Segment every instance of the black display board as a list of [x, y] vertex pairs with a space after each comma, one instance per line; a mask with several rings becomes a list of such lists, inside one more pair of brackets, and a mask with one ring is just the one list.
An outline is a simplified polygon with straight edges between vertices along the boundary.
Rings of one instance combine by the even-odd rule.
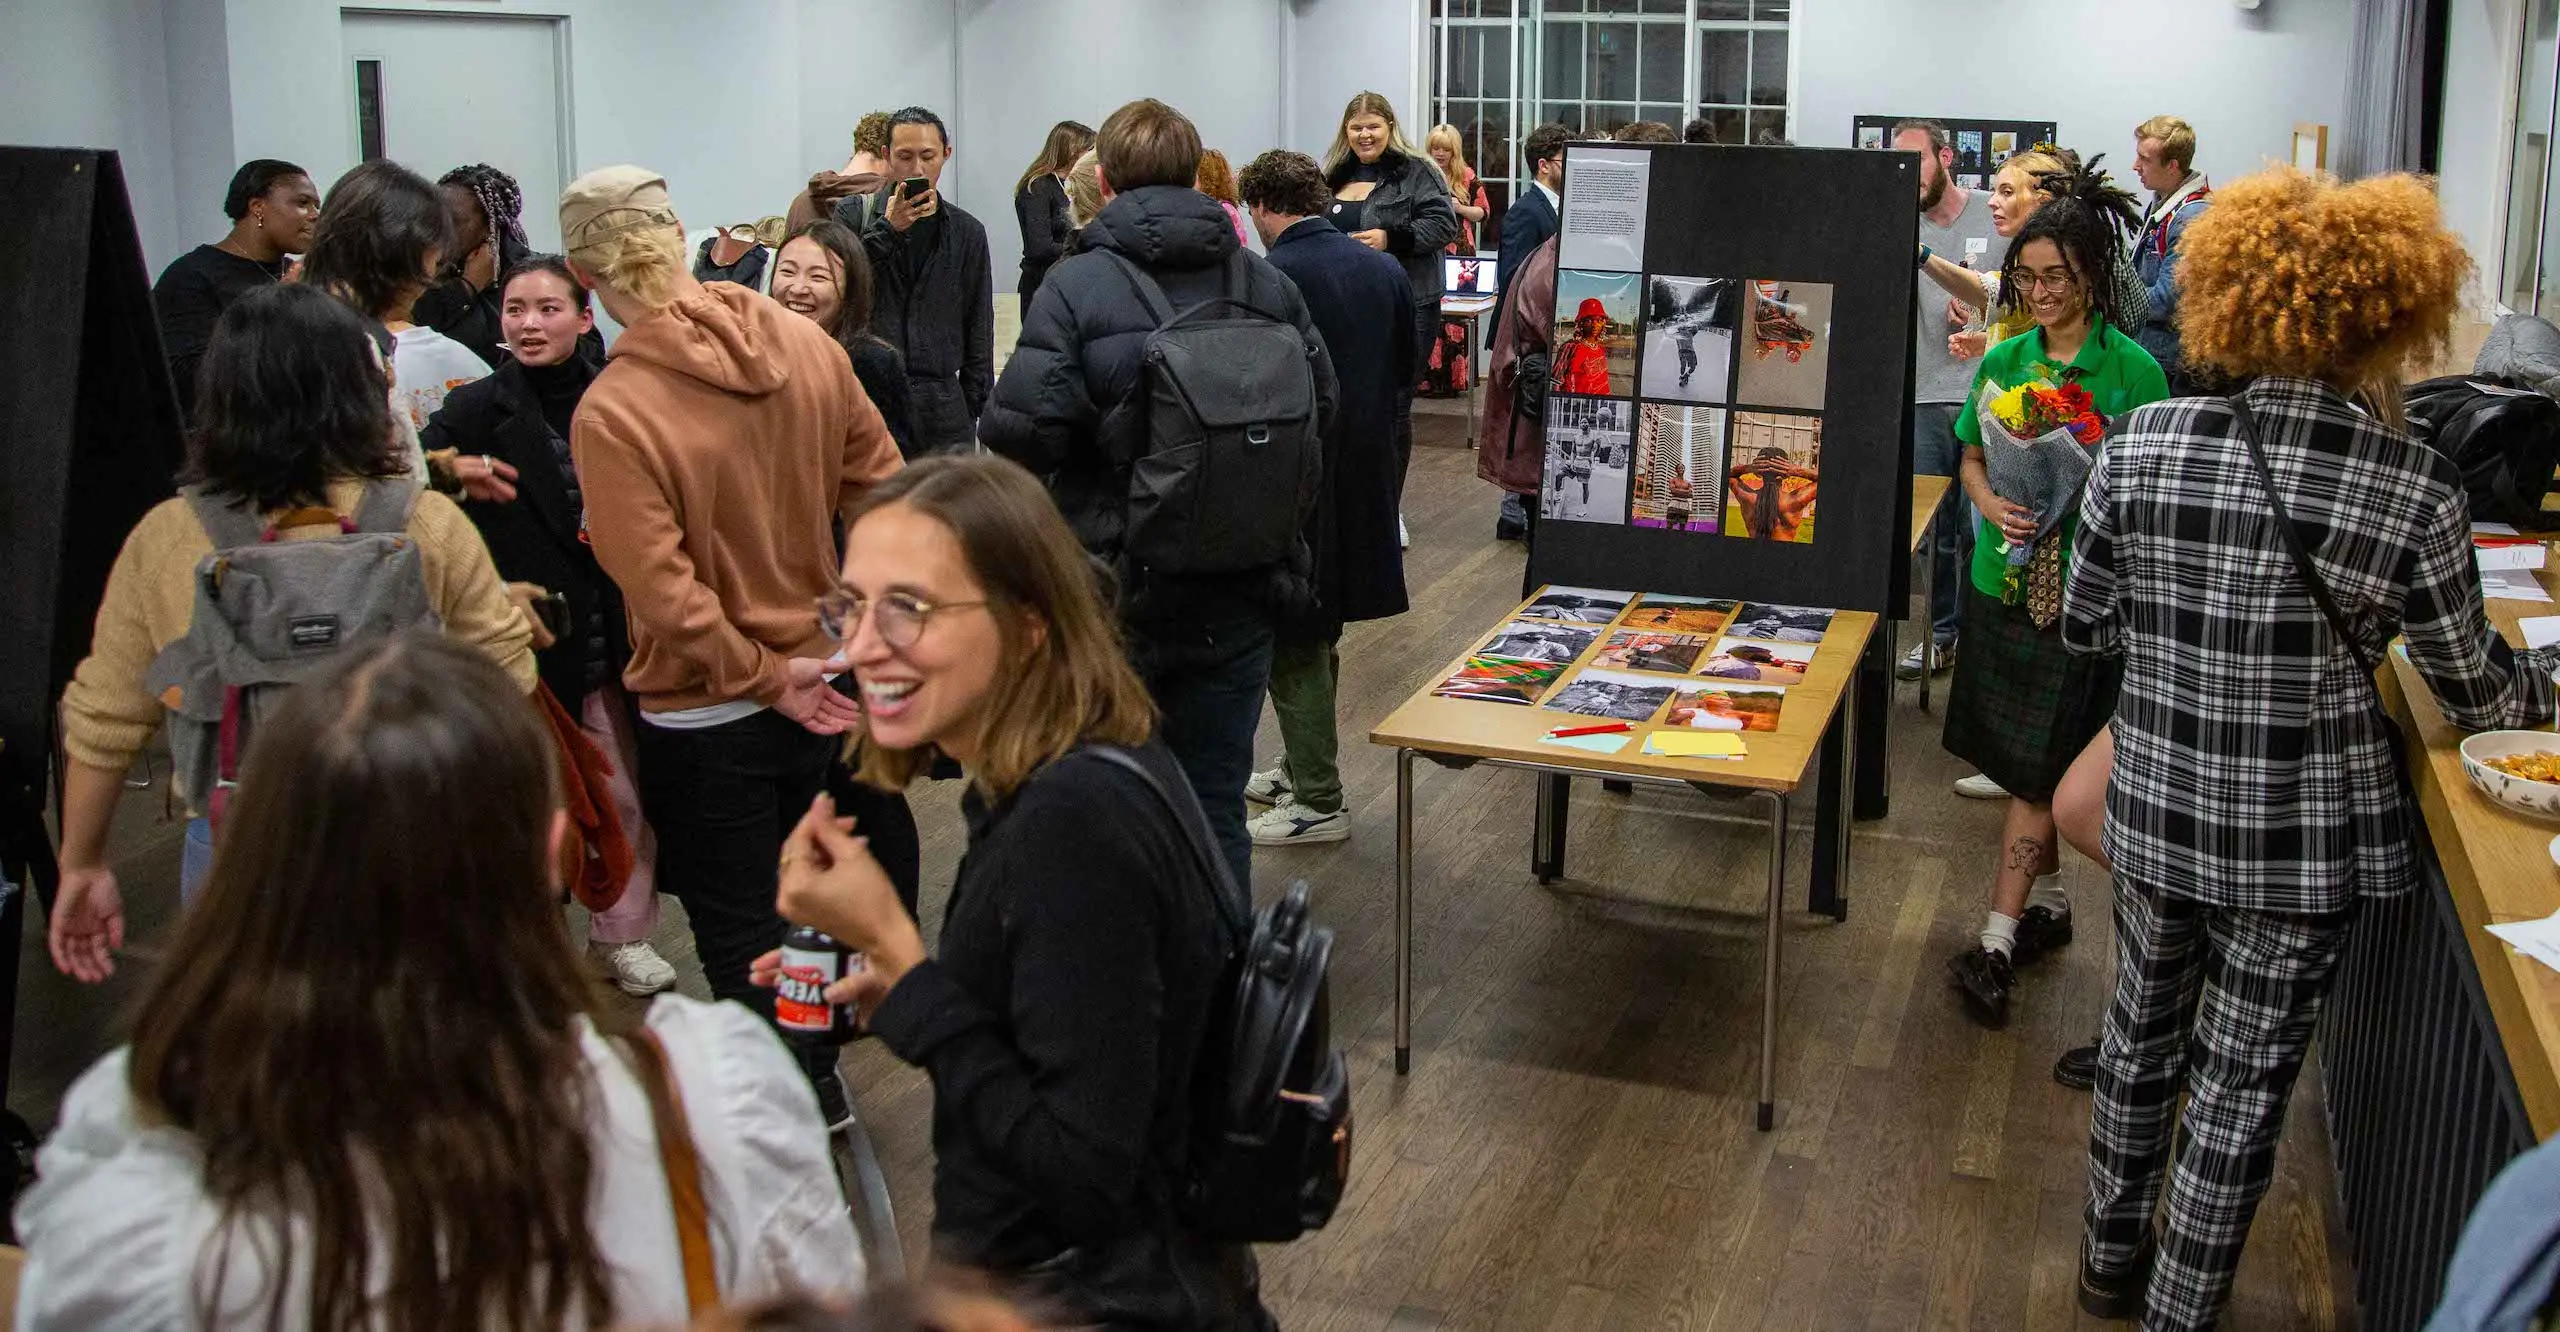
[[1890, 148], [1891, 126], [1910, 119], [1933, 119], [1948, 130], [1956, 157], [1952, 172], [1959, 183], [1970, 189], [1988, 189], [1991, 177], [2008, 156], [2039, 144], [2058, 142], [2057, 123], [2049, 120], [1958, 119], [1924, 117], [1860, 115], [1855, 117], [1853, 144], [1862, 149]]
[[[1569, 147], [1544, 476], [1530, 581], [1901, 614], [1908, 574], [1916, 158], [1834, 149], [1578, 143]], [[1641, 236], [1631, 226], [1637, 189], [1643, 201]]]

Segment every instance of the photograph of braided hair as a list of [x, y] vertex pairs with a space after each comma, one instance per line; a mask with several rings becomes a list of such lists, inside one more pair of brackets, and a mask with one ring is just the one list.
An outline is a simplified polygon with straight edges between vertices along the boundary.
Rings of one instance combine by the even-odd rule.
[[2041, 144], [2037, 151], [2051, 153], [2064, 164], [2060, 170], [2037, 173], [2037, 186], [2046, 197], [2011, 242], [2001, 265], [2000, 288], [2010, 306], [2019, 306], [2024, 288], [2017, 270], [2027, 243], [2039, 239], [2053, 241], [2073, 271], [2092, 310], [2116, 328], [2139, 327], [2146, 310], [2126, 310], [2113, 274], [2123, 264], [2128, 238], [2138, 233], [2142, 216], [2136, 197], [2116, 185], [2101, 166], [2104, 154], [2080, 163], [2077, 155]]
[[[504, 272], [530, 251], [521, 220], [522, 197], [520, 187], [511, 175], [485, 162], [456, 167], [437, 179], [438, 186], [459, 186], [469, 191], [478, 201], [485, 217], [488, 233], [498, 248], [496, 271]], [[452, 256], [457, 263], [461, 256]]]

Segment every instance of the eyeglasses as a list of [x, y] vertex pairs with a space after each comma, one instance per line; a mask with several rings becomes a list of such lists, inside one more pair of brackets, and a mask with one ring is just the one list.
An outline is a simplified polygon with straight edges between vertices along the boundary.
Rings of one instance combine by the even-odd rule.
[[2022, 292], [2031, 293], [2041, 290], [2049, 290], [2058, 295], [2067, 295], [2074, 289], [2075, 277], [2068, 271], [2046, 272], [2042, 273], [2021, 269], [2014, 274]]
[[818, 599], [817, 606], [821, 626], [832, 641], [847, 642], [857, 633], [867, 613], [882, 641], [894, 650], [912, 647], [921, 637], [931, 616], [940, 611], [986, 606], [987, 600], [933, 603], [903, 592], [889, 594], [875, 603], [842, 586]]

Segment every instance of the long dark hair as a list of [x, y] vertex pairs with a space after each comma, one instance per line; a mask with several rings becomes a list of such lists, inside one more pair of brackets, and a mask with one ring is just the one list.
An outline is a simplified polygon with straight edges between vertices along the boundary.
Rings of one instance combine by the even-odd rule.
[[784, 241], [807, 239], [827, 250], [837, 265], [842, 303], [833, 328], [827, 332], [850, 350], [869, 343], [889, 345], [872, 331], [872, 315], [875, 301], [874, 280], [865, 246], [850, 229], [830, 218], [820, 218], [804, 225]]
[[397, 307], [399, 299], [436, 279], [431, 262], [449, 256], [454, 244], [450, 218], [438, 188], [416, 173], [386, 159], [360, 164], [338, 179], [326, 194], [309, 253], [304, 258], [303, 281], [353, 304], [361, 313], [376, 319], [407, 318], [407, 309]]
[[2113, 274], [2124, 252], [2126, 237], [2139, 231], [2141, 216], [2138, 202], [2100, 169], [2103, 153], [2082, 165], [2074, 155], [2063, 156], [2064, 170], [2037, 173], [2036, 184], [2047, 196], [2012, 240], [2003, 259], [2000, 275], [2004, 303], [2012, 309], [2025, 308], [2019, 274], [2022, 253], [2031, 239], [2053, 242], [2081, 285], [2088, 306], [2121, 332], [2140, 326], [2134, 312], [2118, 309]]
[[265, 284], [239, 297], [220, 318], [199, 368], [187, 465], [180, 479], [218, 496], [247, 498], [259, 510], [323, 504], [333, 478], [392, 476], [408, 469], [404, 450], [393, 445], [388, 378], [363, 320], [345, 305], [304, 284]]
[[[598, 1100], [579, 1019], [621, 1029], [577, 958], [562, 921], [550, 860], [550, 828], [558, 803], [549, 730], [514, 682], [482, 653], [422, 630], [328, 664], [260, 726], [203, 896], [186, 915], [137, 1020], [127, 1078], [144, 1119], [186, 1131], [203, 1153], [203, 1182], [222, 1219], [199, 1259], [196, 1298], [208, 1326], [242, 1316], [244, 1298], [265, 1303], [265, 1325], [282, 1325], [291, 1282], [306, 1280], [310, 1327], [376, 1326], [398, 1332], [603, 1325], [614, 1321], [608, 1259], [589, 1227], [597, 1170], [590, 1138]], [[262, 1291], [224, 1292], [236, 1255], [269, 1273]]]
[[1043, 174], [1064, 175], [1083, 153], [1094, 145], [1096, 134], [1093, 128], [1073, 120], [1063, 120], [1056, 123], [1049, 132], [1039, 153], [1030, 163], [1017, 181], [1016, 194], [1021, 193]]

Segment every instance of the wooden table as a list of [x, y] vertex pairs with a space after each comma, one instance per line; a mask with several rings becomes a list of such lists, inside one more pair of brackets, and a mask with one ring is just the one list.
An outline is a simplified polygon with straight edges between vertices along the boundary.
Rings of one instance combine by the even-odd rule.
[[1953, 486], [1953, 478], [1916, 474], [1913, 478], [1910, 543], [1921, 588], [1923, 626], [1928, 632], [1922, 641], [1923, 648], [1922, 669], [1918, 683], [1918, 701], [1921, 711], [1928, 712], [1931, 706], [1932, 666], [1927, 648], [1934, 644], [1934, 560], [1923, 557], [1921, 547], [1940, 506]]
[[[1421, 756], [1455, 769], [1483, 763], [1557, 776], [1649, 783], [1711, 791], [1748, 790], [1765, 801], [1770, 839], [1764, 944], [1758, 1127], [1772, 1128], [1787, 816], [1791, 799], [1801, 787], [1827, 736], [1844, 741], [1856, 730], [1854, 678], [1880, 618], [1867, 612], [1837, 611], [1801, 682], [1789, 688], [1777, 731], [1745, 734], [1748, 756], [1738, 761], [1645, 756], [1645, 736], [1666, 726], [1638, 723], [1620, 753], [1603, 755], [1544, 742], [1549, 729], [1575, 724], [1577, 714], [1470, 699], [1435, 697], [1439, 684], [1462, 668], [1483, 634], [1371, 731], [1370, 741], [1396, 748], [1396, 1070], [1401, 1076], [1410, 1069], [1412, 1004], [1413, 764]], [[1566, 817], [1542, 781], [1535, 816], [1533, 866], [1543, 883], [1562, 873]], [[1817, 823], [1816, 857], [1832, 857], [1834, 879], [1845, 880], [1849, 855], [1848, 802], [1839, 800]], [[1605, 629], [1549, 690], [1560, 689], [1603, 648], [1610, 634]], [[1837, 743], [1844, 765], [1854, 764], [1855, 744]], [[1663, 677], [1697, 683], [1714, 683], [1703, 677]]]

